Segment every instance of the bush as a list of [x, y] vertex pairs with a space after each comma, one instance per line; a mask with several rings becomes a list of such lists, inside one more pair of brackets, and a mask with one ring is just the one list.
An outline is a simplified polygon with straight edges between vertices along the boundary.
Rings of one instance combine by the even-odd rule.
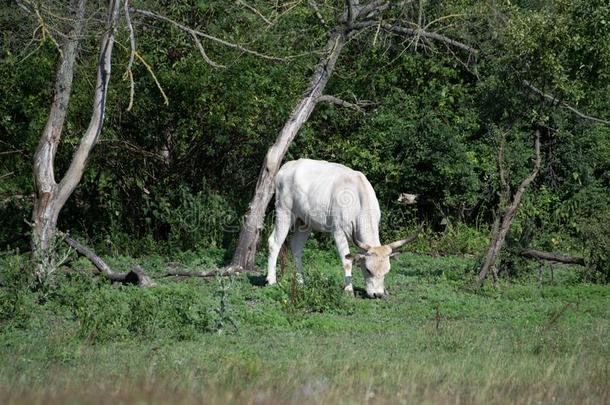
[[280, 287], [283, 293], [281, 297], [284, 308], [289, 313], [335, 312], [344, 313], [350, 309], [351, 305], [350, 298], [343, 290], [343, 281], [336, 275], [330, 276], [315, 268], [311, 268], [306, 271], [304, 283], [298, 283], [296, 276], [296, 272], [292, 270], [286, 273], [284, 278], [280, 283]]
[[33, 281], [31, 274], [26, 268], [27, 258], [21, 255], [8, 252], [4, 259], [0, 260], [0, 326], [11, 325], [17, 327], [25, 327], [36, 308], [36, 295], [31, 291], [30, 287]]
[[206, 247], [222, 247], [227, 232], [231, 231], [236, 222], [237, 214], [227, 201], [219, 195], [207, 190], [192, 194], [187, 187], [180, 187], [175, 196], [161, 197], [151, 204], [149, 208], [157, 221], [166, 225], [169, 230], [168, 239], [172, 248], [180, 250], [195, 249]]
[[582, 227], [581, 234], [586, 246], [587, 252], [587, 264], [590, 272], [584, 276], [589, 281], [601, 281], [610, 282], [610, 276], [610, 209], [606, 209], [593, 217], [585, 221]]
[[182, 340], [193, 339], [199, 334], [211, 331], [211, 320], [213, 316], [210, 309], [213, 304], [187, 284], [162, 285], [151, 289], [141, 289], [129, 286], [112, 286], [102, 282], [88, 281], [84, 280], [63, 283], [54, 298], [57, 310], [67, 306], [75, 321], [79, 324], [78, 336], [93, 343], [132, 338], [153, 338], [164, 337]]

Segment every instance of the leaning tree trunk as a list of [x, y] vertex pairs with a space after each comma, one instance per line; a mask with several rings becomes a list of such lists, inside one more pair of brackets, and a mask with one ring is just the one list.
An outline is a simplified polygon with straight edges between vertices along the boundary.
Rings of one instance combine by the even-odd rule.
[[54, 98], [47, 122], [34, 157], [34, 174], [35, 194], [33, 214], [32, 245], [32, 258], [35, 264], [37, 278], [42, 279], [52, 270], [54, 251], [53, 242], [57, 234], [57, 220], [60, 212], [67, 200], [81, 180], [88, 157], [98, 138], [103, 124], [108, 84], [110, 78], [112, 53], [116, 26], [119, 16], [120, 0], [111, 0], [109, 5], [107, 26], [101, 41], [96, 84], [93, 103], [93, 109], [89, 125], [82, 137], [68, 169], [59, 183], [55, 182], [54, 163], [55, 156], [60, 141], [71, 91], [77, 49], [85, 19], [85, 0], [79, 0], [75, 26], [62, 48], [61, 60], [56, 78]]
[[32, 218], [32, 245], [33, 259], [39, 268], [36, 270], [39, 274], [43, 269], [44, 263], [50, 255], [53, 240], [56, 233], [56, 226], [60, 207], [56, 204], [58, 189], [54, 174], [54, 162], [66, 115], [72, 87], [74, 68], [78, 47], [84, 24], [85, 6], [85, 1], [81, 0], [78, 4], [73, 30], [69, 33], [62, 48], [62, 52], [56, 76], [54, 97], [46, 124], [42, 134], [35, 154], [33, 167], [35, 194]]
[[[494, 268], [513, 220], [516, 214], [523, 195], [525, 191], [533, 181], [537, 175], [541, 164], [540, 147], [540, 131], [536, 129], [534, 151], [535, 149], [534, 167], [532, 173], [522, 181], [505, 211], [501, 219], [495, 223], [490, 244], [484, 261], [480, 268], [478, 276], [477, 284], [481, 285], [485, 279], [490, 270]], [[500, 162], [500, 173], [503, 189], [507, 187], [502, 167]], [[501, 153], [499, 158], [502, 159]]]
[[347, 36], [343, 29], [337, 29], [330, 37], [325, 48], [325, 57], [320, 60], [314, 73], [310, 80], [308, 89], [291, 114], [272, 147], [268, 150], [260, 172], [253, 199], [250, 204], [241, 230], [237, 247], [232, 260], [231, 267], [247, 270], [254, 268], [254, 259], [264, 221], [266, 209], [274, 193], [274, 181], [277, 173], [290, 144], [309, 117], [323, 92], [336, 64], [338, 58], [345, 44]]

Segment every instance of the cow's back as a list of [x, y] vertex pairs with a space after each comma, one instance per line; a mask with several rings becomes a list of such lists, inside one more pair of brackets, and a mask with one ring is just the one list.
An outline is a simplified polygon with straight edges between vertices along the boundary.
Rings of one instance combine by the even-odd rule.
[[276, 205], [279, 209], [290, 210], [292, 215], [319, 231], [332, 231], [341, 228], [350, 238], [354, 231], [353, 226], [358, 222], [367, 222], [366, 226], [377, 229], [380, 215], [379, 207], [374, 190], [364, 175], [345, 166], [335, 163], [306, 159], [301, 159], [285, 163], [280, 170], [276, 178]]

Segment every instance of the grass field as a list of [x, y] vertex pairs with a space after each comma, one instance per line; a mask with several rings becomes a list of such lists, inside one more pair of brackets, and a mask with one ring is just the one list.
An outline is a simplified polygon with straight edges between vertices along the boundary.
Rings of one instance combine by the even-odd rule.
[[[455, 257], [435, 258], [404, 253], [395, 263], [385, 285], [391, 294], [385, 300], [346, 297], [341, 290], [342, 276], [335, 252], [306, 251], [305, 265], [309, 272], [305, 288], [292, 282], [289, 268], [278, 286], [263, 288], [261, 276], [243, 275], [228, 279], [157, 280], [158, 286], [149, 290], [110, 285], [87, 275], [69, 276], [43, 294], [3, 292], [5, 317], [0, 334], [0, 403], [150, 403], [364, 403], [610, 403], [610, 286], [580, 283], [574, 269], [557, 269], [551, 282], [548, 273], [540, 286], [535, 276], [518, 281], [501, 280], [495, 290], [490, 287], [475, 293], [468, 288], [474, 259]], [[208, 268], [222, 260], [222, 251], [212, 251], [202, 255], [186, 255], [180, 260], [191, 268]], [[139, 259], [151, 273], [168, 265], [162, 257]], [[116, 257], [110, 262], [117, 267], [128, 265], [133, 259]], [[75, 268], [88, 268], [86, 261], [77, 261]], [[362, 277], [355, 273], [356, 286], [362, 287]]]

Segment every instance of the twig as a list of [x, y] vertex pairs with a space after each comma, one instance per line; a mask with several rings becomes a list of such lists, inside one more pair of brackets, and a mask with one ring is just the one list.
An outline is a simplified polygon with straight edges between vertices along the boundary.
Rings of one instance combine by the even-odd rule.
[[284, 58], [267, 55], [247, 48], [235, 43], [230, 42], [191, 28], [174, 20], [147, 10], [132, 8], [129, 10], [145, 16], [167, 22], [175, 26], [185, 32], [193, 35], [202, 37], [231, 48], [269, 60], [284, 61], [290, 58]]
[[48, 36], [55, 46], [59, 53], [60, 57], [63, 57], [63, 52], [60, 46], [53, 36], [50, 29], [47, 26], [41, 14], [37, 3], [32, 1], [33, 5], [33, 9], [36, 16], [38, 20], [41, 31], [42, 39], [43, 43], [47, 36]]
[[395, 33], [412, 35], [416, 37], [422, 37], [447, 44], [448, 45], [467, 51], [474, 54], [478, 53], [478, 49], [435, 32], [426, 31], [418, 28], [411, 28], [385, 23], [381, 23], [378, 21], [365, 21], [354, 23], [354, 29], [361, 29], [380, 24], [383, 29]]
[[245, 1], [241, 0], [237, 0], [237, 2], [241, 4], [261, 18], [264, 22], [270, 26], [274, 24], [272, 22], [268, 19], [258, 10], [254, 7], [246, 3]]
[[316, 16], [323, 26], [327, 27], [327, 24], [319, 9], [319, 8], [315, 0], [308, 0], [308, 3], [312, 8], [313, 9]]
[[[348, 108], [353, 109], [361, 113], [365, 112], [362, 106], [363, 104], [355, 104], [350, 102], [345, 101], [337, 97], [330, 95], [322, 95], [317, 98], [317, 102], [325, 102], [338, 105], [344, 107]], [[371, 105], [369, 104], [364, 104], [365, 105]]]
[[164, 99], [164, 104], [168, 106], [169, 102], [168, 98], [165, 93], [152, 68], [151, 67], [137, 51], [135, 51], [134, 54], [144, 65], [147, 69], [153, 78]]
[[568, 302], [560, 309], [551, 313], [549, 316], [548, 320], [542, 328], [542, 331], [546, 331], [557, 322], [557, 321], [573, 304], [572, 302]]
[[129, 79], [130, 83], [130, 95], [129, 104], [126, 111], [131, 111], [133, 104], [134, 97], [135, 91], [135, 87], [132, 68], [136, 52], [136, 44], [135, 35], [129, 12], [129, 0], [125, 0], [124, 6], [125, 18], [129, 32], [130, 48], [130, 55], [127, 68], [125, 73], [123, 77], [125, 79]]
[[408, 0], [395, 2], [386, 0], [376, 0], [362, 6], [358, 11], [358, 16], [360, 19], [367, 18], [371, 18], [391, 8], [397, 8], [405, 6], [405, 5], [413, 2], [415, 0]]
[[205, 62], [212, 66], [212, 67], [219, 68], [223, 68], [226, 66], [216, 63], [210, 59], [206, 53], [204, 48], [201, 42], [194, 33], [190, 33], [190, 34], [193, 39]]
[[590, 120], [596, 122], [602, 123], [610, 126], [610, 120], [594, 117], [583, 113], [572, 106], [565, 102], [560, 100], [552, 95], [544, 92], [535, 86], [527, 80], [523, 80], [524, 85], [531, 89], [533, 91], [547, 99], [558, 104], [564, 108], [570, 111], [580, 117], [584, 119]]
[[0, 175], [0, 179], [2, 179], [6, 177], [9, 177], [15, 173], [15, 171], [11, 171], [11, 172], [6, 173], [2, 175]]
[[471, 53], [477, 54], [478, 50], [468, 45], [452, 39], [440, 34], [433, 32], [426, 31], [422, 29], [415, 29], [399, 26], [388, 24], [386, 23], [381, 26], [385, 29], [397, 33], [419, 36], [441, 42], [445, 43], [454, 47], [462, 49]]
[[237, 273], [234, 271], [227, 271], [220, 269], [216, 270], [213, 270], [206, 272], [175, 271], [177, 270], [168, 271], [164, 274], [159, 276], [160, 278], [173, 277], [188, 277], [209, 278], [216, 277], [229, 276]]

